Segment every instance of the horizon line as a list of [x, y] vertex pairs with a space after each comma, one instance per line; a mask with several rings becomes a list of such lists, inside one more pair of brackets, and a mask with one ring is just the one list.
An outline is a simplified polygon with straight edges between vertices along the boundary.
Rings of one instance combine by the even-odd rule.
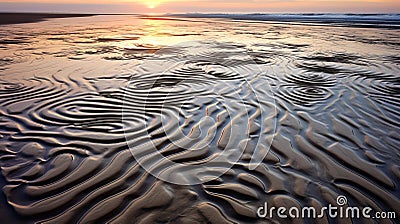
[[400, 14], [400, 12], [306, 12], [308, 11], [302, 12], [179, 12], [175, 13], [171, 12], [160, 13], [154, 12], [139, 13], [139, 12], [126, 13], [126, 12], [121, 13], [109, 12], [111, 13], [103, 12], [73, 12], [53, 11], [55, 12], [45, 11], [42, 12], [38, 11], [0, 11], [0, 14], [64, 14], [87, 15], [176, 15], [193, 14], [197, 14], [201, 15], [202, 14], [206, 15], [213, 14], [227, 14], [225, 15], [234, 14], [303, 14], [316, 15], [320, 14], [324, 14], [353, 15], [381, 15], [396, 14]]

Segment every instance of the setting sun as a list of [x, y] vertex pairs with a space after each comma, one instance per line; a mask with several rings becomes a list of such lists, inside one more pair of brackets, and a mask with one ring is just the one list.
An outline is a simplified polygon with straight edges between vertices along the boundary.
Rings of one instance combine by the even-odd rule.
[[146, 3], [145, 3], [148, 8], [152, 9], [159, 5], [160, 3], [161, 2], [156, 0], [152, 0], [150, 1], [146, 1]]
[[176, 1], [160, 0], [150, 0], [146, 1], [136, 1], [137, 3], [146, 5], [148, 9], [153, 9], [157, 7], [161, 4], [167, 2], [178, 2]]

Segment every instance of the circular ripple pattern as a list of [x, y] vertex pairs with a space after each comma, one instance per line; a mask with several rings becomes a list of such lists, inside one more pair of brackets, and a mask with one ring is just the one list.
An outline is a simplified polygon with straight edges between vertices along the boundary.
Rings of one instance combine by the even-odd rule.
[[[144, 123], [152, 124], [146, 127], [148, 134], [140, 139], [130, 137], [130, 133], [126, 132], [127, 140], [133, 155], [140, 165], [150, 173], [158, 178], [171, 183], [185, 185], [190, 185], [202, 183], [211, 177], [217, 178], [229, 170], [242, 158], [246, 150], [252, 150], [253, 154], [250, 167], [257, 167], [268, 151], [268, 143], [263, 140], [263, 134], [259, 136], [254, 136], [249, 128], [253, 126], [252, 122], [264, 121], [263, 117], [274, 112], [263, 110], [259, 99], [260, 92], [254, 87], [263, 84], [263, 91], [268, 91], [269, 85], [266, 79], [257, 79], [257, 75], [261, 75], [262, 71], [258, 69], [256, 63], [234, 63], [233, 56], [238, 59], [248, 58], [243, 52], [228, 44], [202, 41], [178, 44], [172, 47], [181, 49], [177, 52], [184, 52], [185, 57], [171, 57], [171, 60], [160, 63], [156, 60], [148, 60], [143, 63], [137, 73], [133, 75], [126, 91], [125, 101], [130, 103], [124, 105], [124, 120], [130, 119], [129, 109], [138, 96], [142, 96], [143, 114]], [[263, 100], [273, 103], [273, 98], [267, 99], [263, 94]], [[256, 119], [249, 119], [255, 113], [259, 113]], [[275, 119], [270, 119], [271, 126], [274, 126]], [[259, 133], [264, 133], [262, 125]], [[263, 150], [260, 154], [261, 146]]]
[[279, 94], [285, 99], [295, 103], [295, 104], [303, 106], [310, 106], [320, 102], [322, 102], [330, 97], [331, 97], [332, 93], [329, 89], [313, 86], [304, 86], [286, 85], [282, 85], [280, 88]]

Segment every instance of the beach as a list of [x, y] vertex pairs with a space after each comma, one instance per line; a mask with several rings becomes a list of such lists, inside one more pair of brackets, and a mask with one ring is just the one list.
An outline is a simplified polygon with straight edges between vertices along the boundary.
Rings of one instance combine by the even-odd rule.
[[[313, 207], [318, 208], [337, 203], [338, 196], [345, 196], [347, 205], [371, 208], [375, 211], [400, 213], [400, 112], [400, 15], [341, 16], [323, 15], [272, 15], [230, 16], [212, 14], [151, 16], [129, 15], [48, 15], [25, 15], [0, 24], [0, 185], [0, 217], [6, 223], [258, 223], [313, 223], [309, 218], [285, 219], [277, 216], [260, 218], [256, 210], [266, 202], [271, 206]], [[322, 217], [320, 223], [363, 223], [372, 221], [364, 217], [358, 219]], [[383, 220], [396, 223], [399, 218]]]

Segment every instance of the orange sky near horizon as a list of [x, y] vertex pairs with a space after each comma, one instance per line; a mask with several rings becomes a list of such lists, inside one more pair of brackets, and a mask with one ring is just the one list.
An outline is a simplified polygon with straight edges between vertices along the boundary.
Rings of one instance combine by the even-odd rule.
[[338, 0], [334, 1], [330, 0], [237, 0], [163, 0], [89, 0], [57, 0], [0, 0], [0, 11], [7, 11], [7, 7], [11, 11], [20, 11], [20, 9], [25, 9], [25, 11], [45, 11], [96, 12], [125, 13], [129, 12], [136, 13], [144, 13], [153, 12], [157, 13], [178, 12], [340, 12], [345, 13], [349, 12], [360, 13], [396, 13], [400, 12], [400, 0]]

